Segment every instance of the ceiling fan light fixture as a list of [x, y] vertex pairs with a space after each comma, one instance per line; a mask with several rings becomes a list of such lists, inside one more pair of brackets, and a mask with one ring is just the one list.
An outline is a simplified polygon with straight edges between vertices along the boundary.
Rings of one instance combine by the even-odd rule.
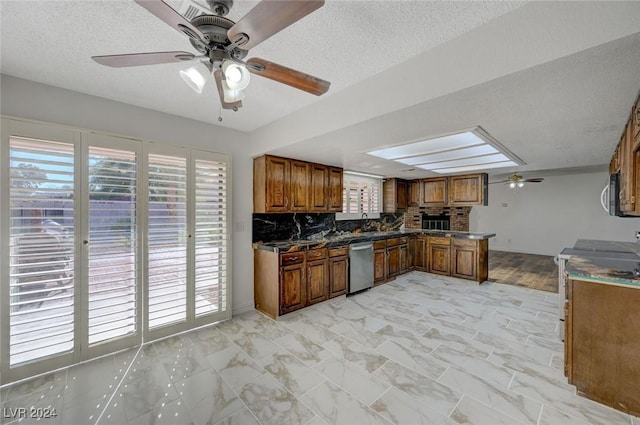
[[231, 90], [239, 91], [245, 89], [249, 85], [250, 79], [250, 73], [244, 65], [227, 60], [222, 63], [222, 69], [224, 76], [223, 83]]
[[194, 65], [185, 70], [180, 70], [180, 74], [182, 78], [190, 88], [196, 92], [196, 93], [201, 94], [210, 74], [209, 69], [202, 63]]
[[245, 93], [240, 90], [233, 90], [225, 88], [223, 88], [223, 96], [224, 102], [229, 103], [233, 103], [244, 99], [245, 95], [243, 94]]
[[518, 182], [517, 185], [518, 188], [520, 188], [524, 186], [524, 182]]
[[512, 181], [508, 183], [509, 188], [511, 189], [515, 189], [517, 186], [516, 182]]

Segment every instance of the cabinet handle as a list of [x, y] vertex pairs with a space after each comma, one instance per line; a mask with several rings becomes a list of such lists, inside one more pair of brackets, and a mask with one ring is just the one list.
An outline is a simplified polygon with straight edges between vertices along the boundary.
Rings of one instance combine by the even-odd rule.
[[640, 125], [640, 102], [639, 100], [639, 105], [637, 107], [635, 117], [635, 121], [636, 125]]
[[285, 209], [287, 208], [288, 204], [288, 198], [285, 194], [284, 200], [285, 198], [285, 206], [284, 204]]

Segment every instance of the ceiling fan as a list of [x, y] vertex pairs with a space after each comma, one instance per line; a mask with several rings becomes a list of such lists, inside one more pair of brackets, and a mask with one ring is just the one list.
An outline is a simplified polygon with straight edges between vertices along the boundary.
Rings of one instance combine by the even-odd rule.
[[489, 183], [491, 184], [504, 183], [510, 187], [508, 188], [515, 189], [523, 187], [525, 183], [537, 183], [542, 182], [545, 178], [529, 178], [525, 179], [522, 175], [515, 173], [510, 176], [505, 180], [493, 182]]
[[329, 82], [299, 71], [259, 58], [244, 59], [250, 49], [324, 5], [324, 0], [262, 0], [242, 18], [236, 23], [224, 17], [233, 5], [233, 0], [206, 0], [213, 14], [202, 14], [189, 21], [162, 0], [133, 0], [138, 4], [178, 31], [187, 35], [191, 44], [201, 55], [197, 55], [184, 51], [155, 52], [97, 56], [92, 56], [93, 61], [111, 67], [127, 67], [197, 60], [196, 65], [181, 73], [184, 80], [196, 91], [200, 94], [210, 74], [214, 76], [223, 108], [237, 111], [242, 105], [243, 91], [250, 81], [250, 73], [264, 77], [319, 96], [327, 92], [330, 86]]

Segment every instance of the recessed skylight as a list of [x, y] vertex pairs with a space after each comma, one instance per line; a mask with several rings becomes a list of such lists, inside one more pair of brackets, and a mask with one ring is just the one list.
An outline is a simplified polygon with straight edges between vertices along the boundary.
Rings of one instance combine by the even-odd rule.
[[524, 165], [523, 161], [507, 150], [481, 128], [477, 127], [472, 130], [454, 134], [368, 152], [369, 155], [391, 160], [442, 174], [448, 174], [471, 171], [479, 171], [486, 169]]

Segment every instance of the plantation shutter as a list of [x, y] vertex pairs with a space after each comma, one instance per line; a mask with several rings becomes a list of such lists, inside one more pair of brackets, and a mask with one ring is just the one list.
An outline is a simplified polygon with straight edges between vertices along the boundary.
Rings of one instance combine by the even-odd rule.
[[227, 164], [223, 161], [213, 161], [195, 160], [195, 313], [196, 317], [216, 312], [225, 311], [227, 303], [228, 240], [227, 215]]
[[137, 156], [135, 152], [90, 146], [88, 156], [89, 207], [88, 294], [88, 343], [94, 344], [133, 334], [137, 331], [136, 303], [137, 285], [137, 227], [136, 216], [137, 194]]
[[13, 366], [58, 354], [72, 351], [74, 347], [74, 262], [73, 243], [74, 209], [73, 185], [74, 173], [74, 144], [11, 136], [9, 143], [10, 185], [9, 194], [10, 211], [9, 274], [9, 336], [9, 364]]
[[185, 157], [155, 154], [148, 154], [148, 313], [148, 328], [152, 329], [186, 321], [187, 316], [187, 161]]

